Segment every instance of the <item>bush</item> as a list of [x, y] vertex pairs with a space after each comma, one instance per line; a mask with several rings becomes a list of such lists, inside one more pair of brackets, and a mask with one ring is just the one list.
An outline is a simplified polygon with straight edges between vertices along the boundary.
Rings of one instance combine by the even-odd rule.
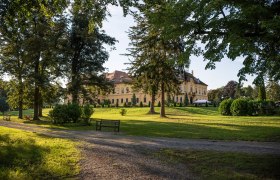
[[127, 110], [125, 109], [121, 109], [120, 112], [121, 115], [124, 116], [127, 114]]
[[255, 104], [256, 108], [256, 111], [258, 115], [272, 115], [276, 113], [276, 107], [274, 101], [269, 100], [263, 101], [260, 100], [255, 102], [256, 106]]
[[230, 108], [233, 101], [232, 99], [225, 99], [227, 100], [223, 100], [220, 104], [219, 107], [219, 111], [221, 114], [222, 115], [231, 115], [231, 113]]
[[94, 109], [89, 105], [88, 104], [86, 105], [82, 108], [82, 117], [84, 121], [85, 124], [89, 125], [90, 122], [90, 118], [93, 113], [94, 113]]
[[123, 104], [123, 107], [127, 107], [127, 105], [125, 101]]
[[254, 101], [250, 100], [249, 99], [247, 106], [247, 114], [250, 116], [256, 115], [256, 109]]
[[76, 104], [69, 104], [67, 105], [57, 105], [49, 112], [49, 116], [52, 118], [53, 122], [53, 123], [57, 124], [61, 124], [69, 122], [73, 122], [76, 123], [79, 119], [81, 116], [82, 112], [80, 106]]
[[239, 98], [240, 99], [235, 99], [232, 103], [230, 109], [231, 114], [235, 116], [243, 116], [248, 115], [248, 100]]
[[140, 105], [140, 107], [143, 107], [143, 102], [141, 100]]
[[64, 123], [68, 121], [68, 113], [67, 115], [68, 110], [67, 109], [68, 105], [56, 105], [49, 113], [49, 115], [52, 119], [54, 124], [60, 124]]
[[161, 104], [159, 100], [158, 105], [158, 107], [161, 107]]

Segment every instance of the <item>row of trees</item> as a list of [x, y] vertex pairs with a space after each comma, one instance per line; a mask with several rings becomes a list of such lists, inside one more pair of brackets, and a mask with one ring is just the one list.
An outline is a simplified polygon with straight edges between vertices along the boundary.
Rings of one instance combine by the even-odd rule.
[[[239, 72], [240, 80], [245, 80], [245, 74], [256, 74], [255, 84], [259, 86], [263, 96], [264, 94], [264, 76], [276, 82], [280, 79], [280, 61], [279, 57], [280, 47], [280, 27], [279, 22], [280, 2], [272, 0], [257, 1], [253, 4], [249, 1], [229, 1], [213, 0], [209, 1], [201, 0], [196, 1], [190, 0], [183, 1], [171, 0], [145, 0], [141, 1], [127, 0], [107, 0], [103, 1], [89, 0], [77, 0], [69, 1], [65, 0], [47, 1], [32, 0], [28, 1], [16, 1], [2, 0], [0, 8], [0, 50], [1, 72], [9, 74], [16, 83], [19, 94], [18, 100], [19, 118], [22, 118], [22, 110], [24, 98], [22, 95], [25, 89], [24, 83], [33, 90], [34, 119], [39, 120], [40, 106], [44, 100], [42, 93], [51, 84], [61, 78], [66, 77], [69, 81], [69, 92], [74, 103], [78, 102], [80, 93], [86, 94], [90, 86], [97, 86], [103, 88], [109, 86], [102, 74], [104, 70], [103, 64], [109, 57], [103, 44], [111, 46], [115, 44], [115, 39], [107, 35], [101, 30], [102, 22], [108, 14], [108, 5], [120, 5], [124, 7], [124, 12], [133, 14], [136, 24], [128, 31], [131, 42], [128, 55], [131, 58], [129, 72], [134, 79], [134, 86], [152, 95], [152, 100], [150, 113], [154, 113], [155, 94], [161, 92], [161, 117], [165, 117], [165, 94], [174, 94], [178, 93], [180, 81], [178, 77], [184, 77], [184, 69], [188, 67], [191, 55], [202, 55], [208, 62], [206, 68], [215, 69], [215, 62], [221, 61], [225, 56], [233, 60], [244, 57], [243, 67]], [[128, 9], [133, 6], [137, 10], [133, 12]]]
[[234, 81], [230, 81], [224, 86], [216, 89], [210, 90], [208, 92], [208, 99], [215, 102], [219, 103], [220, 102], [224, 99], [228, 99], [229, 98], [234, 99], [242, 97], [244, 98], [255, 99], [265, 100], [267, 99], [275, 101], [280, 101], [280, 86], [279, 82], [269, 81], [268, 81], [264, 87], [256, 86], [252, 87], [252, 86], [243, 87], [238, 84], [238, 82]]
[[[110, 46], [114, 45], [115, 39], [107, 35], [101, 29], [103, 21], [108, 13], [107, 9], [109, 4], [116, 5], [121, 4], [126, 12], [131, 2], [126, 0], [120, 0], [118, 4], [115, 0], [98, 1], [92, 0], [81, 1], [79, 0], [69, 1], [65, 0], [49, 1], [34, 0], [26, 1], [16, 1], [2, 0], [0, 8], [0, 70], [1, 74], [7, 74], [11, 79], [10, 84], [13, 84], [16, 104], [15, 106], [19, 109], [19, 118], [22, 118], [22, 110], [24, 107], [26, 99], [24, 91], [29, 91], [33, 94], [32, 103], [34, 107], [34, 120], [39, 120], [43, 102], [47, 101], [48, 96], [44, 94], [56, 84], [62, 78], [67, 78], [69, 82], [68, 86], [68, 90], [72, 97], [72, 102], [77, 103], [79, 99], [78, 94], [87, 91], [85, 87], [91, 85], [103, 88], [108, 85], [103, 75], [101, 75], [104, 70], [103, 64], [108, 58], [108, 54], [104, 46], [106, 44]], [[8, 92], [12, 91], [10, 87]]]

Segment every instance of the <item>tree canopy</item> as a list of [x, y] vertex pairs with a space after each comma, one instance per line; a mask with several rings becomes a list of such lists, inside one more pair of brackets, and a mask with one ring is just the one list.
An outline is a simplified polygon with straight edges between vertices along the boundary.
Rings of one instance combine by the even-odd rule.
[[202, 55], [208, 62], [206, 68], [215, 69], [215, 63], [220, 61], [226, 57], [235, 60], [239, 58], [243, 59], [243, 65], [238, 74], [241, 80], [246, 80], [246, 74], [252, 74], [256, 75], [255, 83], [261, 83], [262, 78], [267, 75], [274, 80], [280, 80], [280, 15], [280, 2], [277, 0], [267, 0], [255, 1], [247, 0], [239, 1], [217, 0], [200, 0], [196, 1], [190, 0], [178, 1], [172, 0], [165, 4], [155, 7], [156, 10], [150, 12], [150, 16], [153, 21], [152, 22], [162, 29], [166, 38], [171, 39], [177, 38], [183, 36], [186, 43], [186, 57], [190, 57], [191, 54], [198, 55]]

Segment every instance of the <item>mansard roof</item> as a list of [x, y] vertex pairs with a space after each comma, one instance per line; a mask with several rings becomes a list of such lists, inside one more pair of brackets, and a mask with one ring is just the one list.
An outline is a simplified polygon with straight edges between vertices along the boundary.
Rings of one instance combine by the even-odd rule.
[[[131, 83], [132, 81], [132, 80], [126, 72], [115, 70], [117, 71], [115, 71], [111, 73], [107, 73], [106, 76], [107, 79], [115, 84], [126, 83]], [[192, 79], [195, 84], [198, 84], [208, 86], [208, 85], [203, 82], [199, 79], [194, 76], [193, 74], [186, 72], [179, 78], [182, 79], [184, 81], [190, 82], [191, 80]]]
[[107, 73], [106, 76], [107, 79], [115, 84], [124, 83], [131, 83], [132, 81], [132, 80], [128, 75], [126, 72], [118, 71], [117, 70], [111, 73]]
[[195, 84], [198, 84], [208, 86], [207, 84], [203, 82], [198, 78], [196, 78], [193, 74], [186, 72], [185, 71], [183, 79], [184, 77], [185, 81], [190, 82], [192, 78], [192, 80], [193, 80]]

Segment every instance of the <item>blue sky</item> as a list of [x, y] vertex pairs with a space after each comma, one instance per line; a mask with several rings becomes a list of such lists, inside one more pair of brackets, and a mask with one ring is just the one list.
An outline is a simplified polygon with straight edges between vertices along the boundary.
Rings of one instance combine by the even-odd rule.
[[[108, 71], [111, 72], [115, 70], [125, 70], [127, 67], [123, 64], [128, 62], [128, 57], [121, 55], [126, 53], [129, 46], [129, 40], [127, 32], [130, 27], [134, 25], [134, 21], [131, 16], [123, 17], [122, 9], [119, 7], [115, 7], [111, 6], [109, 9], [112, 16], [107, 18], [107, 21], [104, 22], [103, 29], [111, 36], [115, 37], [119, 42], [115, 44], [116, 50], [112, 50], [108, 49], [110, 51], [110, 55], [109, 60], [105, 63], [105, 67], [108, 68]], [[190, 73], [193, 70], [195, 76], [208, 85], [208, 90], [217, 88], [226, 85], [228, 81], [233, 80], [239, 81], [237, 75], [239, 70], [242, 66], [242, 60], [241, 58], [234, 61], [225, 58], [223, 61], [216, 64], [216, 70], [205, 70], [205, 66], [207, 62], [203, 61], [203, 57], [195, 57], [194, 55], [191, 59], [191, 63], [189, 69]], [[254, 77], [247, 76], [248, 81], [244, 82], [244, 86], [251, 85]]]

